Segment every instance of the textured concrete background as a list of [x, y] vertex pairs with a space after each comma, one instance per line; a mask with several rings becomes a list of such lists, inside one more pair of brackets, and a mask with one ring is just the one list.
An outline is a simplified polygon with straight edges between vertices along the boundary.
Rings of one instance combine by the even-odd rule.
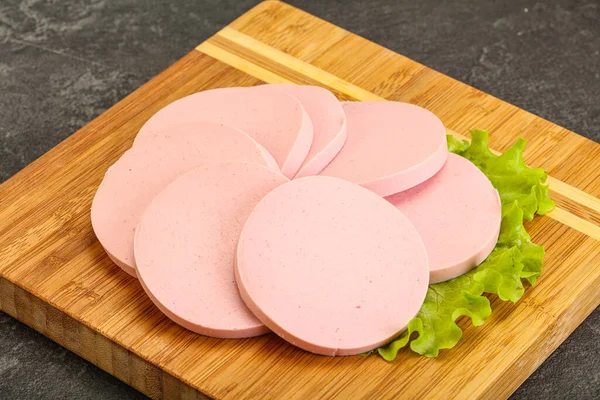
[[[168, 1], [131, 0], [119, 1], [97, 0], [1, 0], [0, 5], [0, 182], [5, 180], [189, 51], [196, 45], [255, 4], [255, 0], [234, 1], [202, 0]], [[595, 140], [600, 142], [600, 4], [598, 0], [521, 1], [357, 0], [297, 0], [290, 3], [449, 75]], [[137, 392], [9, 317], [0, 313], [0, 399], [22, 398], [131, 399], [144, 397]], [[600, 311], [596, 310], [575, 332], [515, 393], [514, 399], [600, 399]]]

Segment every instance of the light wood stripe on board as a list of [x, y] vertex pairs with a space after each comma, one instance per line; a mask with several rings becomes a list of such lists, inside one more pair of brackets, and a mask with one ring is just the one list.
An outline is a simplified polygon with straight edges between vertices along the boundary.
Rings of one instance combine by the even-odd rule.
[[[384, 100], [386, 99], [357, 86], [323, 70], [267, 45], [230, 27], [226, 27], [217, 34], [207, 41], [199, 45], [196, 49], [203, 53], [267, 83], [315, 83], [329, 88], [334, 92], [344, 95], [352, 99], [363, 101], [368, 100]], [[600, 199], [555, 178], [549, 176], [550, 191], [556, 193], [573, 202], [584, 206], [588, 209], [588, 213], [595, 213], [593, 220], [600, 220]], [[547, 216], [600, 241], [600, 227], [584, 218], [564, 209], [558, 207]], [[253, 54], [266, 59], [277, 65], [278, 68], [267, 69], [253, 61], [242, 57], [249, 54]], [[469, 138], [447, 128], [447, 132], [461, 139]], [[300, 74], [308, 79], [295, 79], [296, 74]], [[570, 209], [577, 210], [577, 206]]]

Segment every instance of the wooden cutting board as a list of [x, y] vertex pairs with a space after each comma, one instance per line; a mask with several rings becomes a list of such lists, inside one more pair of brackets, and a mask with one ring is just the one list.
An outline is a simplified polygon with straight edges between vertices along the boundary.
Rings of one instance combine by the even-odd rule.
[[[0, 308], [57, 342], [153, 398], [301, 398], [500, 398], [509, 396], [600, 303], [600, 178], [600, 146], [578, 135], [283, 3], [271, 1], [260, 4], [0, 186]], [[344, 100], [388, 99], [415, 103], [436, 113], [453, 133], [464, 134], [469, 128], [490, 129], [492, 147], [502, 152], [521, 135], [529, 141], [526, 158], [531, 165], [545, 168], [551, 175], [552, 195], [559, 207], [547, 216], [526, 225], [536, 242], [546, 246], [547, 254], [544, 275], [515, 305], [492, 298], [493, 315], [484, 326], [476, 328], [463, 319], [464, 336], [457, 347], [431, 360], [405, 350], [392, 364], [376, 356], [336, 358], [319, 357], [293, 348], [274, 335], [245, 340], [216, 340], [191, 333], [170, 322], [148, 300], [137, 281], [112, 264], [93, 235], [89, 213], [92, 197], [106, 170], [131, 144], [136, 132], [151, 115], [171, 101], [194, 92], [217, 87], [254, 85], [264, 82], [291, 82], [324, 86]]]

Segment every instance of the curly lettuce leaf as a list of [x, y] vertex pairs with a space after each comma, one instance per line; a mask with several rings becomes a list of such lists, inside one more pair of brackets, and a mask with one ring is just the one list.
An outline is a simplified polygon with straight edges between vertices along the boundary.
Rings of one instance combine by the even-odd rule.
[[410, 321], [407, 329], [399, 338], [384, 346], [377, 349], [378, 353], [385, 359], [389, 361], [393, 360], [400, 349], [407, 345], [414, 331], [419, 333], [418, 337], [410, 342], [410, 348], [417, 353], [431, 357], [438, 356], [439, 349], [454, 347], [462, 335], [462, 331], [455, 322], [460, 317], [464, 315], [470, 317], [474, 325], [479, 326], [491, 315], [491, 309], [489, 301], [483, 294], [484, 286], [478, 282], [474, 280], [474, 270], [468, 273], [444, 283], [430, 285], [423, 305], [417, 316]]
[[[440, 350], [454, 347], [463, 334], [456, 322], [461, 316], [468, 316], [475, 327], [482, 325], [491, 313], [490, 303], [484, 293], [495, 294], [504, 301], [517, 302], [524, 293], [523, 278], [533, 285], [541, 273], [544, 254], [544, 248], [531, 242], [523, 224], [523, 219], [532, 219], [534, 214], [542, 214], [551, 210], [555, 204], [548, 196], [548, 188], [544, 185], [547, 175], [543, 170], [530, 168], [525, 165], [522, 154], [525, 141], [520, 140], [505, 153], [499, 156], [492, 153], [488, 147], [488, 136], [486, 131], [471, 131], [473, 143], [458, 140], [452, 136], [447, 137], [449, 150], [470, 160], [482, 170], [498, 190], [502, 201], [502, 220], [499, 238], [495, 248], [485, 261], [475, 269], [457, 278], [437, 284], [430, 285], [423, 305], [417, 316], [409, 322], [408, 328], [396, 340], [376, 350], [384, 359], [391, 361], [396, 357], [399, 350], [409, 344], [412, 350], [427, 357], [436, 357]], [[411, 340], [413, 333], [418, 333], [417, 337]]]
[[523, 153], [526, 141], [520, 137], [516, 143], [501, 155], [496, 155], [489, 150], [488, 141], [488, 132], [483, 130], [471, 130], [472, 142], [456, 140], [453, 136], [448, 136], [449, 150], [470, 160], [488, 177], [494, 186], [499, 191], [503, 207], [517, 201], [522, 209], [525, 219], [531, 221], [535, 214], [543, 215], [554, 208], [554, 202], [550, 199], [546, 183], [547, 175], [542, 168], [531, 168], [526, 165], [523, 157]]

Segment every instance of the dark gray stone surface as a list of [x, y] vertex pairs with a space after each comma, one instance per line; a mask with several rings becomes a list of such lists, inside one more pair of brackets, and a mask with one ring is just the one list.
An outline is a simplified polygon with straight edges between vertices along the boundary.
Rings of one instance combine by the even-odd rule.
[[[116, 1], [100, 0], [1, 0], [0, 5], [0, 182], [5, 180], [189, 51], [197, 44], [255, 4], [255, 0]], [[595, 140], [600, 142], [600, 3], [596, 0], [521, 1], [355, 0], [297, 0], [289, 2], [299, 7], [458, 79]], [[135, 399], [142, 395], [4, 314], [0, 314], [0, 399], [70, 398], [85, 399]], [[600, 399], [600, 311], [596, 310], [520, 388], [514, 395], [514, 399]]]

